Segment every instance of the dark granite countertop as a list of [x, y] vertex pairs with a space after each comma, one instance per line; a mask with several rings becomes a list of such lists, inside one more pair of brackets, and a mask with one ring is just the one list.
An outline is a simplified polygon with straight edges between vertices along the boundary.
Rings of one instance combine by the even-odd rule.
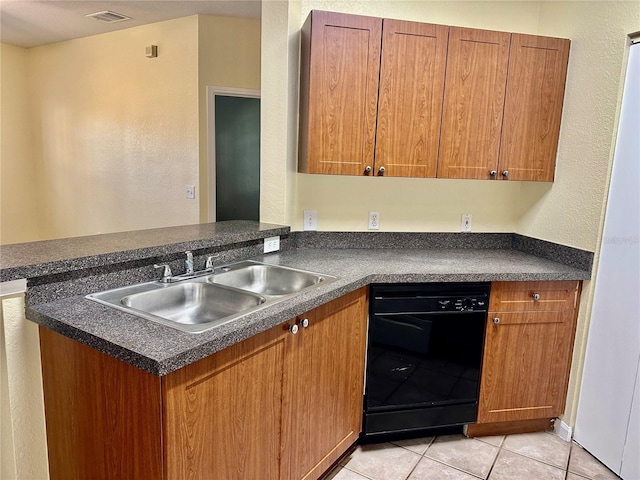
[[1, 282], [86, 269], [116, 263], [131, 261], [140, 261], [146, 258], [152, 258], [179, 251], [211, 248], [227, 244], [244, 242], [272, 236], [287, 235], [291, 229], [286, 226], [249, 221], [222, 222], [161, 228], [51, 240], [0, 246], [0, 278]]
[[517, 250], [460, 248], [456, 249], [404, 249], [383, 248], [371, 249], [297, 248], [256, 257], [252, 259], [337, 276], [338, 280], [292, 297], [201, 334], [188, 334], [87, 300], [82, 296], [74, 296], [50, 302], [29, 306], [26, 313], [29, 319], [156, 375], [164, 375], [283, 322], [356, 289], [372, 283], [389, 282], [397, 283], [412, 282], [567, 280], [582, 280], [590, 278], [590, 271], [570, 266]]

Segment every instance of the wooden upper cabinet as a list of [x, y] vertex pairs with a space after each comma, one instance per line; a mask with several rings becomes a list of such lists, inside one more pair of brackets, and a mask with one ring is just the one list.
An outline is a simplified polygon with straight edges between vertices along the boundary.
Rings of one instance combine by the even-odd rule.
[[384, 19], [383, 24], [382, 49], [375, 158], [375, 173], [379, 174], [380, 167], [384, 167], [384, 176], [435, 177], [439, 145], [448, 35], [448, 26]]
[[362, 175], [367, 165], [372, 165], [374, 153], [378, 86], [380, 63], [380, 43], [383, 19], [313, 10], [302, 30], [300, 129], [300, 151], [299, 170], [306, 173]]
[[544, 181], [553, 181], [569, 53], [569, 40], [336, 13], [313, 10], [302, 29], [300, 115], [299, 171], [304, 173]]
[[519, 180], [553, 181], [568, 62], [570, 41], [565, 39], [516, 34], [512, 34], [511, 46], [500, 154], [500, 171], [508, 171], [508, 179]]
[[450, 27], [442, 126], [440, 154], [438, 166], [438, 177], [451, 178], [491, 179], [490, 172], [497, 170], [508, 61], [510, 37], [509, 33], [455, 27]]

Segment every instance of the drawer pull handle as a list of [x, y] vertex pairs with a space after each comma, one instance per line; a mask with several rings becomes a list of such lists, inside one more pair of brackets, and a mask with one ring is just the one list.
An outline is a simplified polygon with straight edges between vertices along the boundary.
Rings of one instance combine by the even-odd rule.
[[533, 292], [532, 297], [534, 301], [539, 301], [541, 297], [540, 298], [540, 294], [536, 293], [534, 293]]
[[500, 318], [498, 317], [493, 317], [493, 319], [492, 320], [494, 324], [499, 324], [500, 322]]
[[294, 325], [289, 326], [289, 332], [294, 335], [296, 335], [298, 332], [299, 328], [297, 324], [292, 324]]
[[305, 318], [300, 321], [300, 325], [304, 328], [308, 328], [309, 326], [309, 319], [307, 318]]

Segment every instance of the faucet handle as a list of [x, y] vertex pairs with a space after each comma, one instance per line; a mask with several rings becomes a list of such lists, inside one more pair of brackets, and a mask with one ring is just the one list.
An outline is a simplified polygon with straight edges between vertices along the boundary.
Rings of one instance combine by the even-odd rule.
[[185, 263], [185, 274], [188, 275], [193, 275], [194, 273], [193, 255], [192, 251], [187, 250], [189, 251], [185, 251], [186, 258]]
[[159, 281], [163, 283], [169, 283], [171, 279], [172, 275], [172, 273], [171, 269], [169, 265], [165, 264], [157, 265], [159, 264], [154, 264], [154, 268], [157, 269], [163, 268], [162, 275]]
[[217, 253], [207, 257], [205, 266], [205, 270], [213, 270], [214, 266], [213, 265], [213, 259], [219, 257], [219, 255], [221, 254]]

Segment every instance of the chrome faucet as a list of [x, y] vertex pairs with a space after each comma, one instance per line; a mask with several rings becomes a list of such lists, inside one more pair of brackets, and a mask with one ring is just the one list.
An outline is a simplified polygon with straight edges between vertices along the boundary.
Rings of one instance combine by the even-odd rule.
[[174, 277], [171, 269], [168, 264], [155, 264], [153, 268], [162, 269], [162, 275], [158, 282], [165, 283], [171, 283], [200, 276], [213, 272], [214, 268], [213, 263], [213, 259], [219, 256], [219, 254], [215, 254], [208, 257], [206, 261], [205, 270], [196, 272], [194, 269], [193, 251], [185, 251], [186, 258], [185, 261], [185, 273]]
[[205, 271], [213, 271], [214, 269], [214, 267], [213, 262], [215, 258], [219, 256], [219, 253], [216, 253], [216, 254], [208, 256], [206, 260], [205, 269]]
[[154, 264], [154, 268], [157, 269], [163, 268], [161, 279], [160, 277], [159, 282], [164, 283], [171, 283], [172, 279], [172, 272], [170, 267], [166, 264], [158, 265], [159, 264]]
[[193, 254], [190, 250], [185, 252], [187, 259], [186, 257], [185, 264], [185, 274], [188, 275], [193, 275], [194, 273]]

